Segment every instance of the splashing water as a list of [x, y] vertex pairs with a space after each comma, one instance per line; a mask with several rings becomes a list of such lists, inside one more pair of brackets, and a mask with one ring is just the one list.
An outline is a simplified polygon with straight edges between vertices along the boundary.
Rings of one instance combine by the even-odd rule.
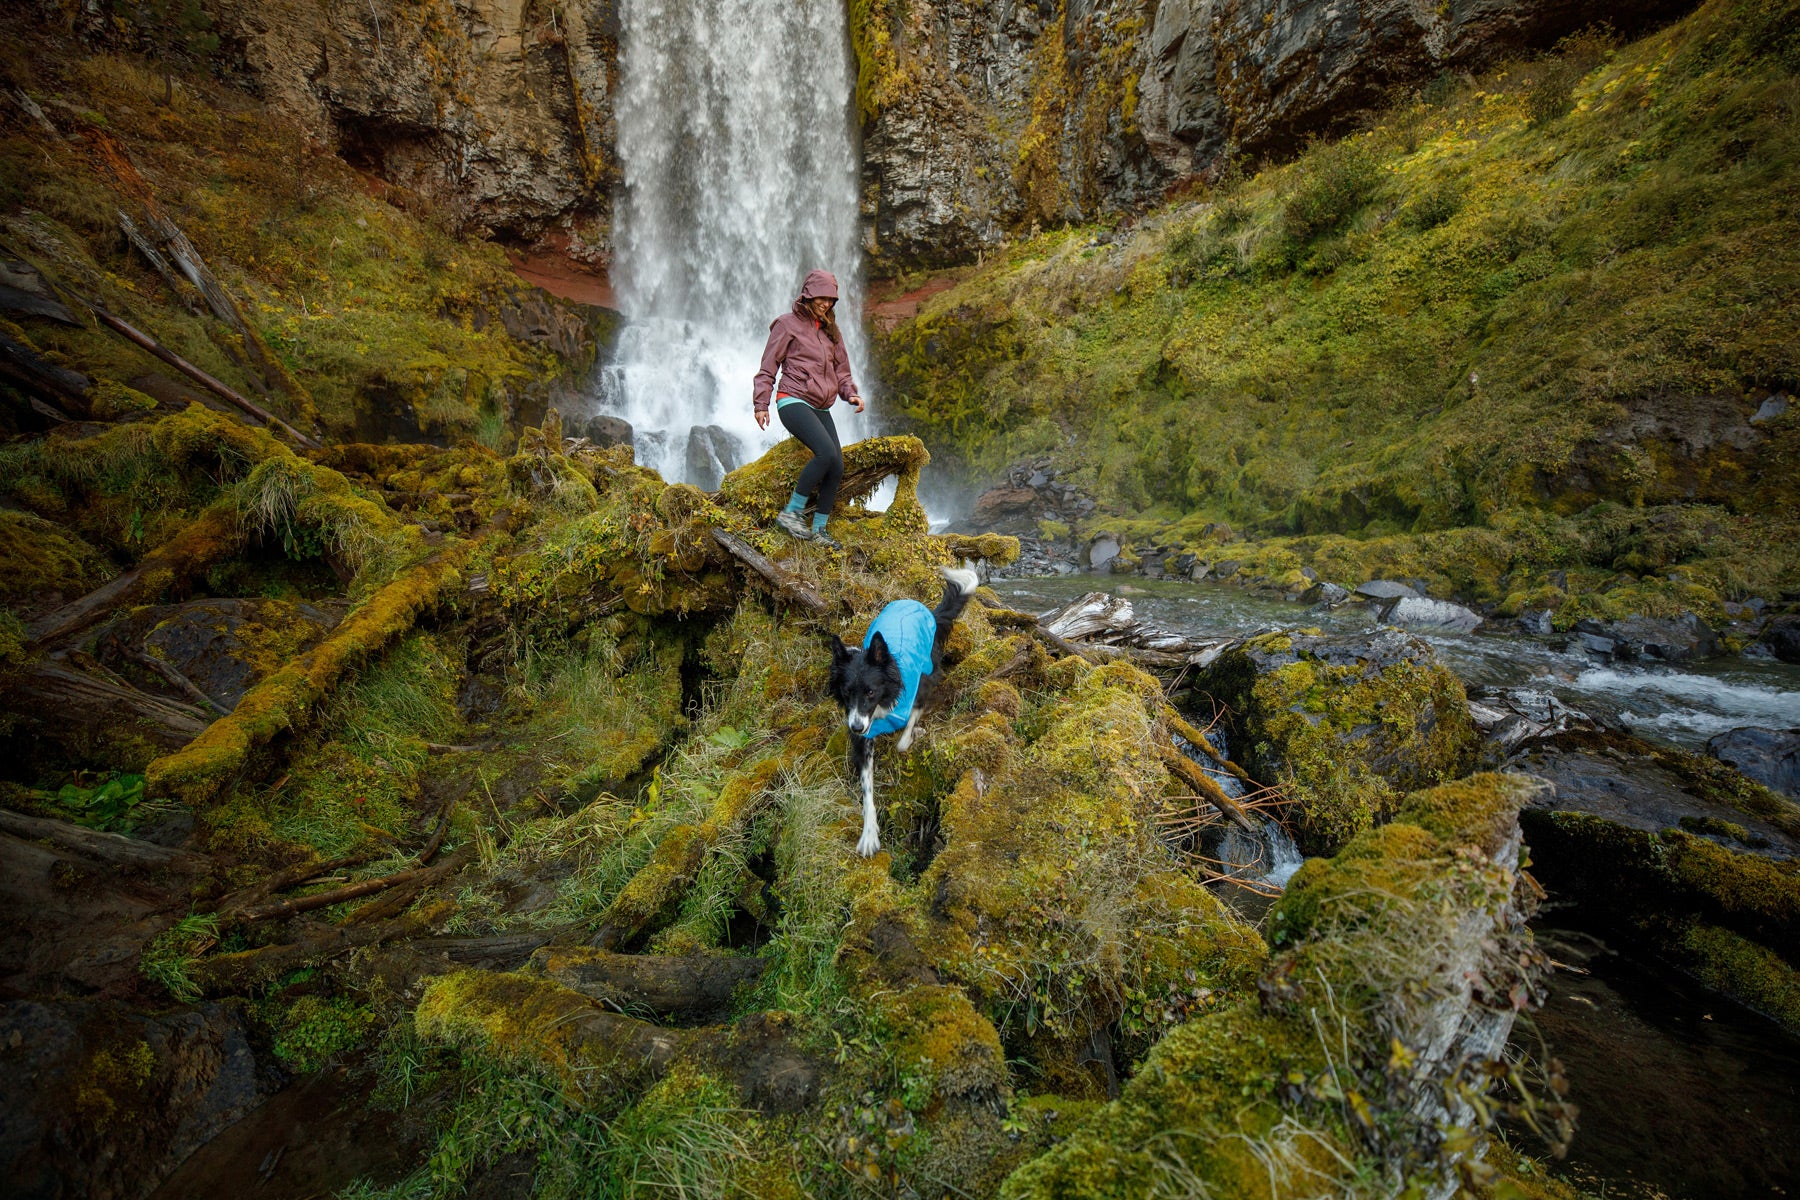
[[[632, 423], [639, 463], [703, 487], [786, 436], [778, 421], [765, 433], [754, 425], [750, 393], [770, 321], [790, 308], [806, 271], [819, 266], [839, 276], [841, 324], [859, 384], [863, 386], [857, 165], [850, 105], [852, 75], [844, 5], [833, 0], [622, 0], [617, 146], [625, 182], [615, 224], [615, 280], [626, 321], [613, 361], [599, 370], [596, 409]], [[864, 421], [840, 403], [831, 410], [843, 442], [865, 436]]]

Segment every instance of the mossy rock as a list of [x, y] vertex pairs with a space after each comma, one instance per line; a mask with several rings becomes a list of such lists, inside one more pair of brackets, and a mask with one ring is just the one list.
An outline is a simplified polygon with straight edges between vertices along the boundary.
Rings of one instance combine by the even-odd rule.
[[1313, 632], [1276, 633], [1253, 638], [1227, 652], [1200, 678], [1199, 688], [1229, 708], [1241, 762], [1260, 780], [1280, 787], [1300, 811], [1304, 846], [1312, 853], [1329, 853], [1360, 831], [1390, 817], [1404, 792], [1455, 778], [1471, 766], [1479, 744], [1461, 683], [1424, 642], [1394, 630], [1352, 637], [1329, 637]]
[[0, 601], [27, 618], [76, 598], [105, 582], [115, 570], [103, 554], [76, 534], [55, 523], [27, 513], [8, 509], [0, 510]]
[[[97, 648], [103, 660], [125, 673], [143, 670], [135, 659], [140, 653], [153, 656], [182, 674], [225, 711], [234, 707], [250, 687], [320, 640], [338, 623], [343, 610], [289, 601], [255, 598], [221, 598], [142, 608], [110, 623], [99, 634]], [[157, 676], [156, 686], [168, 686]]]

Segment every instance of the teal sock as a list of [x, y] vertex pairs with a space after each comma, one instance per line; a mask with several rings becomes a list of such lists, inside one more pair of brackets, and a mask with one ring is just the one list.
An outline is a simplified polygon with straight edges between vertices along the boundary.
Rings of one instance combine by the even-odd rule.
[[823, 532], [827, 526], [828, 514], [822, 512], [813, 514], [812, 527], [815, 533]]
[[790, 499], [786, 507], [787, 511], [798, 513], [802, 511], [806, 505], [807, 499], [804, 495], [796, 492], [791, 494]]

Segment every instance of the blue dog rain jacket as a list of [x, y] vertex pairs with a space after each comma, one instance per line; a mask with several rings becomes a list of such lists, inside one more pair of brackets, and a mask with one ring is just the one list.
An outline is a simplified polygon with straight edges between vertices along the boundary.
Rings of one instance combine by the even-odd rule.
[[892, 602], [881, 611], [871, 625], [864, 639], [863, 648], [867, 651], [877, 633], [882, 635], [889, 650], [901, 672], [903, 687], [891, 713], [873, 722], [863, 736], [870, 739], [904, 730], [911, 713], [921, 679], [932, 670], [932, 650], [936, 632], [936, 619], [933, 611], [917, 600], [903, 599]]

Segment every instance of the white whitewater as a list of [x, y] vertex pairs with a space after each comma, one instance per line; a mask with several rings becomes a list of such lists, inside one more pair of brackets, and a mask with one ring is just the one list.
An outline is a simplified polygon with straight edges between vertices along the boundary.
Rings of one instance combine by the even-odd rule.
[[[632, 423], [638, 461], [671, 478], [715, 487], [719, 472], [760, 453], [786, 435], [777, 421], [766, 434], [752, 420], [751, 389], [770, 321], [789, 308], [807, 269], [830, 269], [840, 281], [839, 314], [859, 383], [864, 386], [857, 163], [851, 111], [852, 69], [842, 0], [622, 0], [620, 89], [616, 99], [617, 143], [624, 185], [615, 213], [614, 281], [626, 321], [614, 359], [599, 371], [597, 409]], [[864, 422], [841, 403], [832, 410], [845, 443], [866, 435]]]

